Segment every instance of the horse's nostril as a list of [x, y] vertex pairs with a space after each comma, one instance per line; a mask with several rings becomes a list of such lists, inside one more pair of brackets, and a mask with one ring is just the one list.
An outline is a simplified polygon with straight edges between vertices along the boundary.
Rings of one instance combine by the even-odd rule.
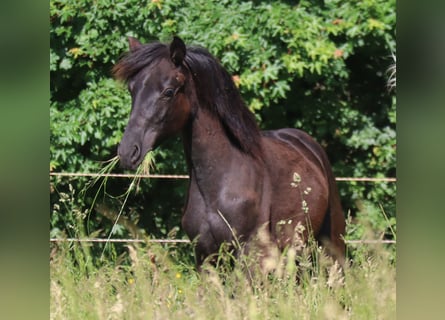
[[140, 150], [139, 146], [135, 145], [131, 154], [130, 158], [133, 163], [137, 162], [137, 161], [139, 158], [140, 154]]

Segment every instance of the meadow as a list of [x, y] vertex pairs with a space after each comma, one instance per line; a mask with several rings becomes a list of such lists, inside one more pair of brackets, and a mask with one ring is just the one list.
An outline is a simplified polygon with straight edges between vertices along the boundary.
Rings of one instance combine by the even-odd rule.
[[117, 245], [108, 243], [103, 251], [103, 244], [71, 242], [52, 244], [50, 260], [50, 302], [51, 319], [395, 319], [396, 309], [396, 266], [394, 245], [372, 244], [354, 244], [348, 248], [349, 263], [343, 271], [323, 254], [322, 250], [314, 244], [308, 244], [298, 256], [294, 250], [288, 250], [276, 261], [275, 270], [266, 275], [246, 272], [243, 259], [229, 266], [231, 258], [228, 252], [223, 253], [217, 267], [207, 265], [202, 272], [197, 272], [193, 263], [192, 244], [166, 244], [152, 243]]

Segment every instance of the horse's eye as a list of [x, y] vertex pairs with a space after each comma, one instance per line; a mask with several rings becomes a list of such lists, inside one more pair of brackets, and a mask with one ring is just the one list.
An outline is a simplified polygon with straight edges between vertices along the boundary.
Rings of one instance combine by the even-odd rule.
[[172, 98], [174, 96], [175, 92], [175, 90], [171, 88], [167, 88], [166, 91], [165, 89], [163, 95], [168, 98]]

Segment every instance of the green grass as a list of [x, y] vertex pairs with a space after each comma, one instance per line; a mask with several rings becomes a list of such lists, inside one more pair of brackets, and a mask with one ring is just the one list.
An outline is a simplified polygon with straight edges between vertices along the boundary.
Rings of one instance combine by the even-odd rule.
[[[282, 256], [275, 271], [267, 275], [255, 273], [252, 279], [246, 276], [244, 263], [235, 264], [234, 269], [228, 272], [223, 258], [219, 268], [206, 267], [204, 272], [198, 273], [191, 262], [191, 245], [168, 246], [156, 244], [126, 245], [119, 255], [112, 244], [108, 245], [106, 259], [95, 258], [102, 249], [96, 244], [64, 243], [53, 247], [50, 260], [51, 284], [51, 319], [391, 319], [395, 319], [396, 287], [393, 251], [381, 246], [372, 245], [352, 253], [353, 261], [343, 273], [315, 247], [305, 249], [301, 256], [296, 256], [300, 262], [299, 267], [289, 261], [295, 261], [295, 250], [290, 250]], [[318, 252], [316, 262], [311, 263], [310, 250]]]

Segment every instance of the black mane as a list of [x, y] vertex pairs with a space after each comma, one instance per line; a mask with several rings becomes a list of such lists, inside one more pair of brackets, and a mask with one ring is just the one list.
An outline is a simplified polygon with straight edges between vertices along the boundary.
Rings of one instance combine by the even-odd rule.
[[[207, 50], [199, 47], [188, 46], [185, 58], [185, 65], [190, 71], [193, 77], [198, 98], [201, 106], [206, 108], [220, 120], [225, 130], [228, 137], [235, 146], [248, 155], [258, 158], [261, 156], [261, 137], [259, 129], [254, 116], [246, 106], [231, 76]], [[142, 46], [136, 50], [128, 53], [118, 62], [113, 69], [114, 74], [119, 80], [127, 81], [144, 67], [158, 61], [162, 58], [170, 58], [169, 45], [160, 43], [151, 43]]]

